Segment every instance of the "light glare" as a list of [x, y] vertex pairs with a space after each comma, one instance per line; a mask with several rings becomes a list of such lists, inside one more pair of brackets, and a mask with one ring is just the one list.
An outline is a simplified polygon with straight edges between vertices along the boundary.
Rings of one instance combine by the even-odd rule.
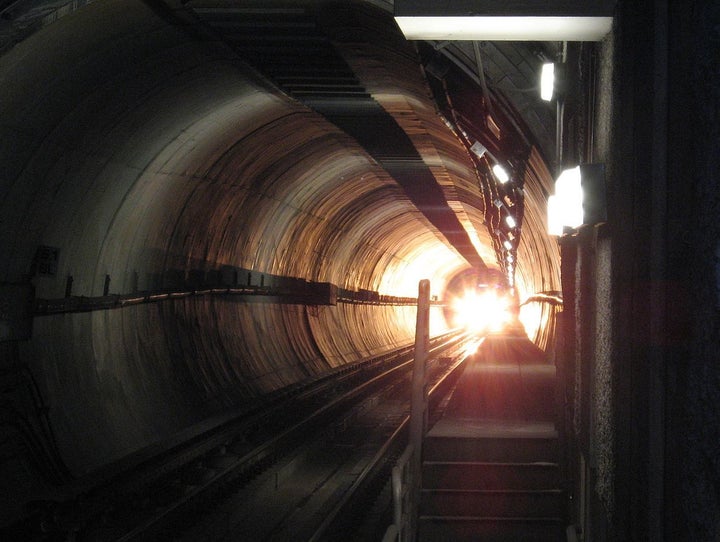
[[505, 169], [501, 165], [497, 164], [493, 166], [492, 170], [495, 176], [501, 184], [506, 184], [509, 180], [509, 176]]
[[472, 341], [464, 348], [463, 353], [464, 357], [467, 357], [472, 355], [476, 353], [480, 345], [480, 341]]
[[555, 182], [555, 195], [548, 198], [548, 232], [552, 235], [562, 235], [564, 227], [576, 228], [584, 223], [583, 208], [583, 196], [580, 166], [570, 169], [564, 170]]
[[552, 100], [554, 89], [554, 63], [545, 63], [542, 67], [540, 84], [541, 92], [541, 98], [546, 101]]
[[520, 306], [519, 319], [528, 337], [535, 337], [543, 322], [543, 315], [541, 303], [525, 303]]
[[461, 297], [457, 298], [452, 302], [453, 316], [453, 326], [462, 327], [472, 331], [496, 331], [509, 322], [512, 316], [510, 309], [510, 301], [506, 295], [500, 295], [494, 290], [484, 292], [468, 291]]

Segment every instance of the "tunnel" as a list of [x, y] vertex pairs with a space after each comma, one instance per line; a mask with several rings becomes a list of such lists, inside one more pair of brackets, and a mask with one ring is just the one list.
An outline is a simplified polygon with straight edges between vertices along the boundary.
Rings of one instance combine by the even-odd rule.
[[[588, 395], [588, 423], [578, 421], [579, 440], [587, 446], [591, 540], [715, 540], [720, 532], [718, 440], [718, 311], [717, 70], [710, 53], [718, 46], [718, 7], [694, 1], [679, 6], [654, 0], [613, 3], [613, 31], [599, 43], [494, 41], [448, 43], [406, 40], [393, 19], [393, 2], [178, 2], [166, 1], [24, 2], [2, 1], [0, 147], [3, 410], [3, 526], [22, 518], [28, 503], [70, 483], [223, 419], [254, 401], [413, 342], [419, 280], [430, 279], [431, 289], [430, 330], [435, 336], [452, 330], [443, 303], [465, 278], [502, 283], [513, 292], [524, 332], [546, 355], [596, 359], [589, 373], [577, 372], [576, 392]], [[558, 238], [547, 233], [547, 201], [562, 165], [604, 163], [607, 186], [607, 224]], [[564, 125], [558, 134], [557, 109], [536, 95], [540, 64], [564, 54], [570, 67]], [[562, 312], [577, 323], [570, 346], [562, 334], [570, 325]], [[590, 256], [598, 266], [584, 276]], [[588, 301], [587, 281], [596, 287]]]

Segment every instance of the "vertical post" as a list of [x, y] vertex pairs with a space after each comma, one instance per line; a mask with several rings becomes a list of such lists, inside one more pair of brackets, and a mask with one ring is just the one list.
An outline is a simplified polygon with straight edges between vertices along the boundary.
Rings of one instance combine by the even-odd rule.
[[414, 540], [417, 529], [418, 514], [421, 486], [422, 460], [422, 443], [427, 424], [426, 367], [429, 345], [429, 322], [430, 284], [429, 280], [425, 279], [419, 282], [415, 343], [415, 350], [412, 381], [412, 393], [410, 431], [410, 444], [414, 450], [411, 471], [412, 497], [411, 502], [409, 540]]

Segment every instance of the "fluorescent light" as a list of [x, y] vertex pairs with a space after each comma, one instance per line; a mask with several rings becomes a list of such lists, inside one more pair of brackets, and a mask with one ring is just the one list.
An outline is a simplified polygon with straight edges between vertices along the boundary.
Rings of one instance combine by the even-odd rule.
[[606, 200], [603, 164], [584, 164], [571, 169], [564, 170], [555, 182], [555, 195], [548, 197], [548, 232], [552, 235], [562, 235], [565, 227], [576, 228], [583, 224], [597, 224], [606, 220]]
[[546, 63], [542, 66], [540, 86], [541, 90], [540, 94], [542, 99], [549, 102], [553, 96], [555, 75], [554, 77], [554, 63]]
[[582, 187], [580, 166], [571, 169], [567, 169], [562, 172], [555, 183], [555, 192], [562, 202], [563, 208], [563, 220], [564, 225], [575, 228], [583, 224], [583, 192]]
[[513, 216], [511, 215], [507, 215], [505, 219], [507, 225], [511, 228], [515, 228], [517, 224]]
[[586, 17], [578, 16], [396, 16], [395, 19], [407, 40], [474, 40], [499, 41], [503, 40], [524, 41], [599, 41], [610, 31], [613, 17], [590, 16]]
[[509, 176], [505, 169], [501, 166], [499, 164], [495, 164], [492, 169], [493, 172], [498, 181], [502, 184], [506, 184], [509, 180]]
[[503, 244], [503, 245], [507, 250], [511, 250], [512, 248], [512, 244], [509, 240], [505, 240]]
[[559, 197], [552, 195], [548, 197], [547, 207], [548, 229], [548, 234], [556, 236], [561, 236], [563, 233], [564, 224], [563, 226]]
[[555, 183], [555, 195], [548, 198], [548, 230], [551, 235], [562, 235], [564, 227], [576, 228], [584, 223], [582, 178], [580, 166], [562, 171]]

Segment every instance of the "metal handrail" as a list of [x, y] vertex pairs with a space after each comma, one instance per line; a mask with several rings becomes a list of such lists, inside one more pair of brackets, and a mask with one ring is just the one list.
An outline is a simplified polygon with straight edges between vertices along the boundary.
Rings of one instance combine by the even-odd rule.
[[[429, 318], [430, 282], [426, 279], [419, 281], [418, 294], [418, 301], [412, 383], [412, 397], [410, 427], [410, 443], [394, 467], [392, 473], [392, 479], [394, 510], [394, 526], [397, 531], [397, 541], [402, 542], [412, 542], [415, 538], [420, 491], [422, 443], [427, 426], [427, 416], [428, 398], [426, 386], [427, 380], [426, 366], [429, 348]], [[391, 536], [392, 525], [386, 533], [386, 538]]]
[[412, 462], [414, 459], [414, 446], [408, 445], [392, 470], [392, 486], [394, 510], [394, 524], [389, 527], [388, 532], [394, 527], [397, 534], [395, 540], [402, 542], [408, 542], [412, 540], [412, 519], [417, 506], [414, 497], [412, 478]]

